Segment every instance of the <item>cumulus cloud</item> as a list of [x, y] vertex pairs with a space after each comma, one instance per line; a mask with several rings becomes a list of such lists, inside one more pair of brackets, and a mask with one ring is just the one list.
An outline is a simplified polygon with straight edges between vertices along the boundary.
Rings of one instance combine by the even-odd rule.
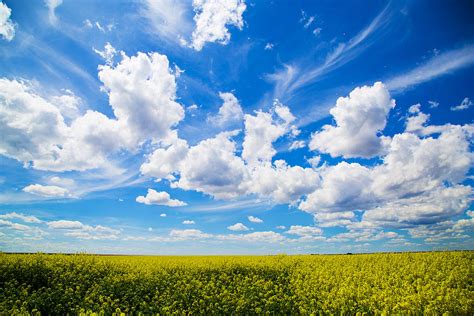
[[357, 163], [352, 163], [342, 162], [336, 165], [326, 168], [321, 171], [322, 182], [320, 187], [308, 194], [306, 200], [299, 204], [299, 208], [310, 213], [322, 212], [345, 211], [354, 207], [363, 208], [370, 205], [371, 197], [364, 193], [372, 182], [370, 169]]
[[27, 186], [22, 189], [25, 192], [34, 194], [46, 197], [66, 197], [70, 196], [70, 194], [68, 190], [64, 188], [56, 186], [48, 186], [37, 184], [33, 184]]
[[227, 92], [228, 93], [219, 93], [220, 98], [223, 100], [223, 104], [219, 109], [217, 116], [211, 116], [208, 118], [209, 122], [219, 126], [224, 126], [240, 122], [243, 117], [243, 112], [239, 102], [237, 98], [231, 93]]
[[3, 136], [0, 141], [0, 154], [21, 161], [35, 169], [57, 171], [85, 170], [97, 168], [110, 168], [109, 156], [123, 149], [131, 152], [148, 139], [158, 143], [174, 136], [173, 129], [184, 116], [184, 108], [176, 101], [176, 85], [174, 73], [170, 70], [167, 57], [156, 53], [149, 54], [139, 53], [135, 56], [129, 57], [122, 53], [122, 60], [117, 66], [105, 65], [99, 67], [99, 77], [104, 84], [104, 90], [109, 94], [109, 102], [114, 112], [114, 120], [99, 112], [88, 110], [84, 115], [73, 114], [69, 115], [59, 104], [66, 100], [72, 109], [77, 103], [75, 97], [71, 92], [49, 99], [41, 96], [33, 83], [2, 78], [0, 82], [0, 132]]
[[282, 159], [271, 163], [272, 156], [277, 152], [273, 147], [272, 143], [285, 134], [291, 134], [295, 133], [296, 128], [291, 124], [295, 119], [288, 108], [277, 102], [269, 112], [257, 111], [255, 115], [246, 115], [242, 157], [238, 156], [236, 144], [232, 139], [239, 131], [224, 132], [190, 147], [183, 140], [175, 139], [169, 147], [157, 149], [141, 167], [142, 173], [159, 179], [174, 176], [179, 179], [170, 183], [172, 187], [188, 190], [196, 190], [220, 199], [230, 199], [250, 194], [254, 194], [271, 199], [279, 203], [294, 203], [304, 194], [312, 192], [319, 183], [319, 177], [316, 171], [311, 168], [303, 168], [299, 166], [288, 166]]
[[82, 99], [77, 96], [71, 91], [66, 89], [62, 95], [52, 96], [49, 101], [55, 106], [56, 106], [65, 120], [65, 122], [69, 122], [79, 117], [80, 113], [80, 108], [82, 104]]
[[0, 139], [0, 153], [5, 156], [24, 162], [26, 164], [33, 160], [33, 167], [46, 161], [54, 160], [54, 154], [58, 150], [56, 144], [60, 144], [64, 143], [67, 133], [67, 127], [61, 114], [58, 108], [43, 98], [33, 92], [33, 87], [24, 82], [2, 78], [0, 81], [0, 110], [0, 133], [2, 136]]
[[169, 67], [169, 62], [167, 56], [156, 53], [147, 54], [139, 52], [136, 56], [129, 57], [122, 53], [122, 61], [114, 67], [108, 65], [100, 66], [98, 76], [109, 96], [109, 102], [122, 129], [126, 129], [129, 135], [135, 143], [139, 143], [146, 139], [158, 140], [168, 137], [171, 128], [184, 118], [184, 108], [176, 100], [176, 86], [175, 75]]
[[263, 220], [257, 217], [253, 216], [249, 216], [247, 217], [250, 222], [255, 223], [263, 223]]
[[307, 161], [311, 166], [313, 168], [317, 168], [319, 165], [321, 161], [321, 156], [313, 156], [315, 157], [308, 158]]
[[363, 214], [362, 221], [372, 222], [387, 227], [410, 227], [421, 224], [432, 224], [444, 221], [454, 216], [459, 215], [469, 207], [471, 200], [472, 189], [468, 186], [456, 185], [457, 186], [446, 188], [438, 188], [425, 194], [412, 197], [402, 198], [390, 201], [380, 206], [369, 209]]
[[462, 102], [457, 106], [451, 107], [451, 111], [460, 111], [465, 110], [471, 107], [474, 103], [467, 97], [465, 98], [464, 98]]
[[[322, 146], [318, 135], [328, 133], [333, 136], [327, 151], [316, 149], [334, 156], [355, 157], [379, 157], [378, 161], [366, 166], [360, 163], [343, 161], [331, 166], [318, 155], [308, 160], [312, 167], [290, 166], [283, 160], [273, 160], [276, 152], [272, 145], [283, 136], [293, 137], [299, 133], [293, 123], [295, 119], [288, 107], [276, 102], [268, 112], [260, 111], [244, 116], [244, 137], [240, 156], [234, 139], [238, 132], [224, 132], [191, 146], [176, 137], [165, 146], [156, 150], [142, 167], [142, 173], [158, 178], [168, 178], [172, 187], [198, 191], [219, 199], [230, 199], [250, 195], [277, 203], [289, 203], [313, 215], [319, 227], [331, 227], [342, 226], [348, 228], [349, 232], [334, 239], [378, 240], [378, 238], [399, 238], [380, 230], [384, 227], [400, 227], [407, 228], [427, 222], [427, 218], [432, 218], [429, 225], [457, 216], [466, 210], [471, 192], [469, 187], [462, 184], [472, 162], [470, 143], [474, 130], [472, 125], [461, 126], [448, 124], [440, 126], [428, 125], [429, 115], [423, 113], [419, 104], [410, 107], [405, 131], [390, 137], [379, 136], [386, 124], [388, 115], [395, 103], [382, 83], [372, 85], [354, 89], [348, 97], [339, 99], [332, 111], [336, 124], [332, 126], [325, 126], [321, 132], [313, 135], [312, 143]], [[315, 233], [302, 235], [303, 227], [290, 227], [290, 232], [308, 240], [319, 240], [325, 238]], [[349, 141], [341, 139], [341, 135], [349, 137]], [[414, 205], [410, 211], [407, 205]], [[351, 146], [353, 141], [359, 146]]]
[[135, 199], [138, 203], [142, 203], [148, 205], [162, 205], [172, 207], [176, 207], [185, 206], [188, 204], [184, 202], [179, 200], [173, 199], [171, 199], [170, 195], [166, 192], [158, 192], [152, 189], [148, 189], [147, 194], [146, 196], [139, 196]]
[[225, 45], [229, 42], [231, 36], [227, 26], [232, 25], [240, 29], [242, 29], [244, 21], [242, 16], [246, 8], [244, 0], [228, 0], [224, 1], [202, 0], [193, 0], [193, 5], [195, 13], [194, 19], [196, 26], [192, 34], [192, 41], [189, 45], [197, 51], [202, 49], [206, 42], [214, 42]]
[[232, 231], [248, 231], [249, 229], [248, 227], [241, 223], [236, 223], [236, 224], [228, 226], [227, 228]]
[[154, 151], [148, 158], [146, 162], [141, 165], [140, 170], [142, 174], [160, 179], [164, 178], [169, 175], [181, 169], [182, 164], [188, 153], [188, 145], [186, 141], [181, 139], [176, 139], [171, 145], [166, 148], [159, 148]]
[[245, 135], [243, 145], [242, 158], [252, 167], [261, 163], [270, 162], [272, 158], [276, 153], [276, 150], [273, 148], [272, 143], [295, 128], [291, 124], [295, 119], [288, 108], [276, 101], [273, 108], [270, 112], [256, 111], [254, 115], [245, 114]]
[[354, 222], [355, 220], [355, 213], [351, 211], [341, 211], [343, 212], [327, 213], [317, 213], [315, 214], [315, 218], [318, 223], [319, 227], [326, 227], [347, 226]]
[[208, 194], [218, 198], [228, 199], [237, 197], [243, 195], [247, 191], [246, 184], [249, 176], [248, 171], [242, 159], [235, 155], [236, 149], [236, 143], [229, 138], [237, 134], [225, 132], [217, 135], [216, 137], [204, 140], [189, 149], [186, 158], [182, 161], [180, 169], [180, 180], [171, 184], [175, 187], [187, 190], [194, 190]]
[[391, 97], [386, 87], [381, 82], [377, 82], [372, 86], [365, 86], [356, 88], [350, 93], [348, 97], [340, 97], [337, 101], [335, 106], [329, 111], [335, 120], [336, 126], [330, 125], [323, 126], [323, 130], [312, 135], [311, 142], [308, 144], [310, 149], [329, 154], [333, 157], [342, 156], [346, 158], [360, 157], [367, 158], [373, 157], [380, 154], [383, 150], [383, 138], [377, 135], [385, 128], [388, 112], [395, 106], [395, 102]]
[[257, 166], [252, 169], [251, 178], [251, 184], [249, 187], [249, 191], [262, 197], [267, 197], [279, 203], [293, 203], [300, 199], [301, 196], [312, 192], [318, 187], [320, 180], [318, 173], [311, 168], [305, 168], [298, 166], [288, 166], [284, 160], [276, 160], [273, 165], [267, 164], [262, 164]]
[[166, 213], [162, 213], [161, 212], [160, 217], [167, 217], [167, 214]]
[[182, 223], [182, 224], [187, 225], [191, 225], [195, 224], [195, 221], [191, 220], [184, 220]]
[[[471, 187], [460, 184], [465, 178], [472, 163], [472, 155], [470, 151], [470, 141], [472, 134], [472, 126], [445, 125], [439, 132], [440, 136], [420, 138], [415, 134], [406, 132], [394, 135], [386, 149], [387, 153], [382, 159], [382, 163], [369, 167], [354, 163], [341, 162], [334, 166], [326, 166], [321, 169], [321, 186], [307, 196], [305, 200], [298, 205], [300, 209], [314, 214], [317, 221], [326, 226], [338, 225], [343, 226], [358, 227], [408, 227], [425, 223], [433, 223], [443, 221], [460, 214], [470, 205]], [[354, 221], [354, 211], [363, 212], [361, 223]]]
[[10, 18], [11, 14], [11, 10], [7, 5], [2, 2], [0, 4], [0, 36], [4, 38], [5, 40], [10, 41], [14, 38], [15, 34], [15, 29], [16, 25], [15, 24]]

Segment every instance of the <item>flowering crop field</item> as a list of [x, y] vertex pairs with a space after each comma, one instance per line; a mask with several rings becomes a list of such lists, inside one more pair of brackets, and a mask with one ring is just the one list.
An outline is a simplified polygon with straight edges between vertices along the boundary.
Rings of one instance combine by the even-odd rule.
[[178, 315], [203, 314], [299, 314], [303, 315], [322, 314], [353, 315], [376, 314], [474, 315], [473, 252], [435, 252], [428, 253], [372, 254], [353, 255], [251, 256], [198, 256], [182, 257], [148, 256], [102, 256], [92, 255], [0, 254], [0, 314], [73, 315], [171, 314]]

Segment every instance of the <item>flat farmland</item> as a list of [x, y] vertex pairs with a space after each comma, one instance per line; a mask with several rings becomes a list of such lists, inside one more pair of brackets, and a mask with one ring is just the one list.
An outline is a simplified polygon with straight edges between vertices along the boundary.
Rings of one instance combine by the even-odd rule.
[[82, 315], [161, 314], [185, 315], [198, 314], [299, 314], [303, 315], [336, 314], [353, 315], [380, 314], [474, 315], [473, 251], [459, 252], [405, 253], [384, 254], [275, 256], [126, 256], [22, 254], [0, 254], [0, 314]]

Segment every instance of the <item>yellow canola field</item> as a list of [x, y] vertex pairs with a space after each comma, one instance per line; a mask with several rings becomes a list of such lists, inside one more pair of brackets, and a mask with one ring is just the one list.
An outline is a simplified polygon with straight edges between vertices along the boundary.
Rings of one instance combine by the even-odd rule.
[[187, 257], [145, 256], [53, 255], [39, 254], [27, 255], [0, 254], [0, 315], [67, 315], [155, 315], [238, 315], [243, 314], [274, 315], [278, 314], [295, 315], [393, 315], [474, 315], [473, 251], [453, 252], [345, 255], [259, 256], [191, 256]]

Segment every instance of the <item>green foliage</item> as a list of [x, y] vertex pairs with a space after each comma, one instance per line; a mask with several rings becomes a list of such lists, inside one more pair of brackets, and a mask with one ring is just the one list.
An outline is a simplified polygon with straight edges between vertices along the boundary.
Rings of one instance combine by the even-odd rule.
[[393, 314], [416, 315], [474, 315], [474, 306], [472, 261], [474, 252], [440, 252], [435, 253], [378, 254], [364, 255], [280, 256], [164, 257], [67, 255], [18, 255], [0, 254], [0, 315], [137, 315], [164, 314], [179, 315], [202, 314], [256, 314], [263, 315], [286, 314], [319, 315], [389, 315]]

